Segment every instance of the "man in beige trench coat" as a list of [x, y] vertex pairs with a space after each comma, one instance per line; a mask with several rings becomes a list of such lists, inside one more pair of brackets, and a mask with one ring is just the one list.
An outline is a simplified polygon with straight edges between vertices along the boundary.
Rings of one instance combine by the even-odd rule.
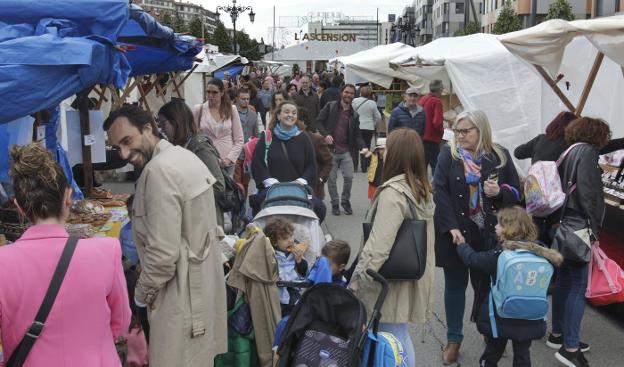
[[140, 307], [148, 307], [150, 326], [150, 367], [178, 367], [213, 366], [214, 356], [227, 351], [227, 323], [225, 285], [218, 242], [222, 233], [216, 222], [213, 187], [215, 180], [201, 160], [191, 152], [161, 139], [149, 115], [136, 106], [124, 106], [110, 114], [104, 125], [111, 144], [119, 150], [122, 158], [126, 159], [137, 168], [144, 168], [137, 182], [133, 207], [133, 232], [142, 268], [135, 290], [135, 303]]

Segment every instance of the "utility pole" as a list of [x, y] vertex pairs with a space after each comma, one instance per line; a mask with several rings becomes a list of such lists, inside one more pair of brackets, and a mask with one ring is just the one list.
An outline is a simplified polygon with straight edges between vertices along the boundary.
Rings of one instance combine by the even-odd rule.
[[273, 8], [273, 37], [272, 48], [273, 46], [272, 53], [272, 61], [274, 61], [275, 51], [276, 46], [275, 39], [276, 26], [275, 22], [276, 16], [276, 9], [274, 5]]
[[531, 0], [531, 10], [529, 20], [529, 26], [531, 27], [536, 25], [537, 4], [537, 0]]

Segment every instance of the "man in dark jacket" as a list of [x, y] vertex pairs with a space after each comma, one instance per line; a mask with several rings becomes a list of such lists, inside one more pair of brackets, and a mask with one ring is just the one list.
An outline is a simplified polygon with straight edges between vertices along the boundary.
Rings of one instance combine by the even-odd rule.
[[[340, 208], [340, 203], [348, 216], [353, 213], [350, 202], [350, 197], [354, 171], [353, 157], [358, 154], [358, 150], [362, 149], [363, 154], [367, 151], [359, 126], [359, 118], [357, 112], [353, 110], [351, 104], [356, 92], [355, 85], [347, 84], [341, 89], [341, 100], [328, 103], [321, 111], [316, 121], [317, 128], [320, 133], [332, 147], [333, 165], [328, 181], [329, 192], [331, 199], [333, 215], [340, 215]], [[339, 168], [342, 172], [343, 180], [343, 190], [341, 198], [339, 198], [337, 186], [337, 173]]]
[[405, 127], [413, 129], [418, 132], [421, 137], [423, 137], [425, 132], [425, 126], [426, 120], [424, 110], [419, 104], [419, 99], [420, 93], [416, 87], [411, 87], [406, 90], [404, 97], [404, 101], [392, 110], [388, 125], [388, 133], [390, 133], [394, 128]]
[[343, 80], [339, 75], [333, 77], [331, 83], [331, 87], [324, 91], [320, 99], [320, 109], [323, 109], [328, 102], [335, 101], [339, 101], [341, 98], [341, 91], [340, 86]]
[[316, 120], [320, 110], [319, 105], [319, 99], [315, 92], [311, 88], [311, 84], [310, 80], [308, 76], [305, 76], [300, 79], [301, 87], [299, 94], [295, 97], [295, 101], [300, 109], [299, 113], [300, 112], [304, 118], [304, 121], [307, 126]]

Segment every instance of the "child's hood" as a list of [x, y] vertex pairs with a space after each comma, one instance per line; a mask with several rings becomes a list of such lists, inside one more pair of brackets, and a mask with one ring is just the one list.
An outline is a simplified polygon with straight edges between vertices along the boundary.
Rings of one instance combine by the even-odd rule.
[[544, 247], [537, 243], [530, 241], [504, 241], [502, 244], [502, 248], [506, 250], [513, 250], [520, 249], [527, 250], [533, 253], [538, 256], [544, 257], [546, 259], [554, 265], [558, 267], [562, 264], [564, 260], [561, 254], [557, 250], [551, 249]]

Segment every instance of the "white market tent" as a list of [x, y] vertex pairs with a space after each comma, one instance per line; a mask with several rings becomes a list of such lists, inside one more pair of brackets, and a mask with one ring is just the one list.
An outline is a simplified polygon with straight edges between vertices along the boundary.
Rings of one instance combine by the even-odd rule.
[[262, 60], [258, 61], [254, 61], [255, 66], [264, 67], [268, 68], [268, 73], [272, 75], [277, 75], [283, 77], [292, 75], [292, 66], [289, 65], [282, 62], [266, 60]]
[[393, 59], [409, 53], [415, 48], [401, 43], [394, 43], [387, 45], [382, 45], [347, 56], [337, 57], [330, 60], [330, 63], [337, 63], [341, 66], [345, 78], [345, 82], [354, 84], [364, 82], [371, 82], [389, 89], [394, 78], [405, 80], [412, 86], [421, 87], [424, 85], [423, 79], [415, 74], [398, 69], [394, 69], [389, 66], [389, 61]]
[[265, 55], [263, 60], [268, 60], [282, 62], [290, 64], [299, 64], [303, 63], [304, 68], [306, 61], [326, 61], [336, 57], [350, 55], [368, 49], [367, 44], [358, 42], [321, 41], [320, 41], [305, 41]]
[[184, 97], [188, 106], [194, 106], [203, 103], [204, 99], [204, 92], [203, 88], [205, 81], [205, 77], [222, 68], [235, 63], [245, 64], [249, 63], [248, 59], [239, 55], [230, 55], [207, 53], [204, 50], [196, 56], [197, 58], [202, 59], [202, 62], [197, 64], [198, 65], [194, 68], [184, 84]]
[[542, 76], [557, 95], [559, 108], [569, 110], [577, 114], [602, 118], [610, 124], [614, 136], [619, 137], [624, 135], [624, 127], [621, 123], [624, 112], [624, 37], [624, 15], [593, 19], [572, 21], [553, 20], [542, 23], [532, 28], [499, 36], [501, 43], [511, 52], [526, 62], [537, 73]]
[[[446, 88], [456, 94], [465, 109], [481, 109], [488, 115], [496, 141], [511, 150], [537, 135], [556, 113], [556, 106], [551, 107], [552, 113], [546, 122], [542, 117], [541, 111], [549, 101], [556, 98], [543, 81], [528, 66], [505, 49], [493, 34], [475, 34], [469, 36], [438, 39], [390, 61], [391, 66], [406, 73], [410, 73], [428, 80], [441, 79]], [[526, 163], [522, 162], [521, 167], [525, 168]]]

